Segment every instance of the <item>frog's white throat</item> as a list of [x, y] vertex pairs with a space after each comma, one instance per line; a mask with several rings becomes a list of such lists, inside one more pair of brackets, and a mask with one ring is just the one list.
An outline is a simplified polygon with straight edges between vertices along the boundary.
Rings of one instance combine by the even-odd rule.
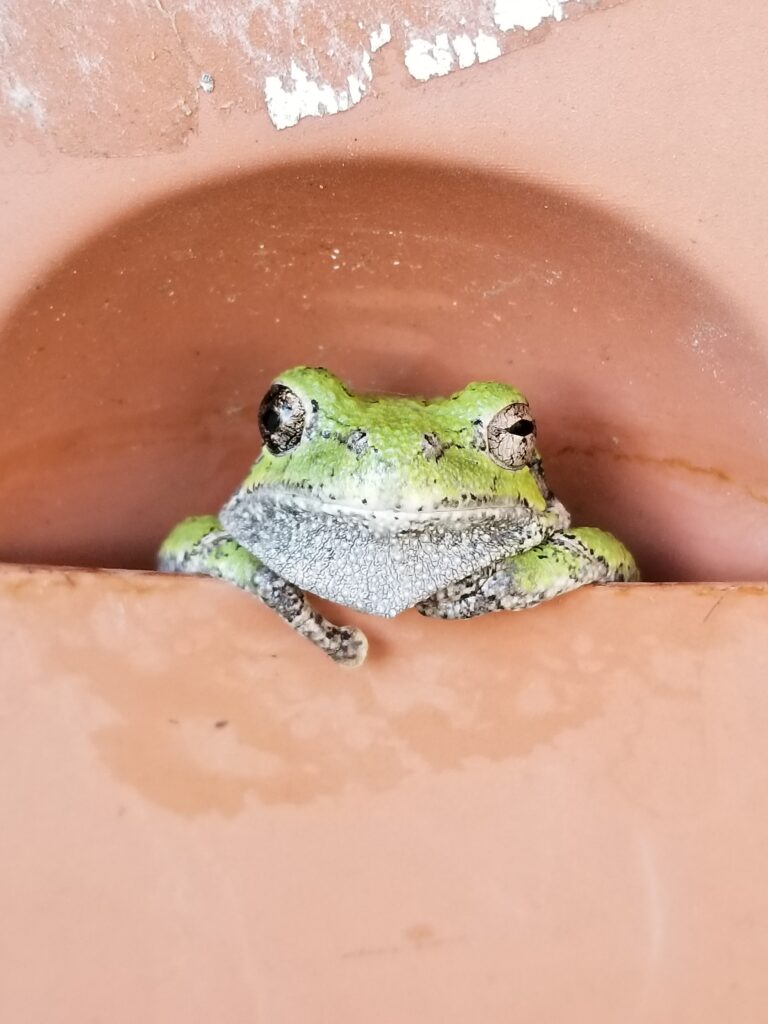
[[437, 590], [498, 561], [542, 542], [550, 533], [568, 526], [569, 516], [558, 500], [553, 498], [543, 512], [521, 503], [414, 510], [383, 510], [342, 505], [310, 496], [287, 494], [262, 488], [255, 492], [237, 492], [225, 506], [220, 517], [224, 529], [274, 571], [301, 588], [328, 599], [372, 614], [392, 616], [428, 597]]

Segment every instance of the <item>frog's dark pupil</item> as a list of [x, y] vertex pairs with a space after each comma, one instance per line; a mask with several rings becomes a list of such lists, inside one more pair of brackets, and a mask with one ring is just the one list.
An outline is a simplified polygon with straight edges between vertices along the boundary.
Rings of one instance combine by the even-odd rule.
[[271, 407], [271, 408], [266, 409], [263, 415], [263, 423], [266, 430], [271, 433], [277, 430], [281, 422], [281, 416], [275, 408]]
[[521, 437], [526, 437], [530, 435], [534, 432], [534, 426], [531, 420], [522, 419], [506, 429], [509, 434]]

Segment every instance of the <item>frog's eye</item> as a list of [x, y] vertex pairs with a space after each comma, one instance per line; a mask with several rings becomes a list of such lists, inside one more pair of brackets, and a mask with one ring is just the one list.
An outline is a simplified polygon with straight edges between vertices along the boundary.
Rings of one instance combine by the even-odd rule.
[[298, 445], [302, 437], [305, 423], [305, 411], [299, 397], [289, 388], [283, 385], [276, 384], [271, 386], [261, 402], [258, 420], [261, 437], [268, 450], [274, 455], [285, 455]]
[[529, 464], [535, 456], [536, 427], [526, 403], [514, 403], [507, 406], [495, 415], [489, 423], [486, 431], [488, 451], [492, 459], [504, 468], [517, 468]]

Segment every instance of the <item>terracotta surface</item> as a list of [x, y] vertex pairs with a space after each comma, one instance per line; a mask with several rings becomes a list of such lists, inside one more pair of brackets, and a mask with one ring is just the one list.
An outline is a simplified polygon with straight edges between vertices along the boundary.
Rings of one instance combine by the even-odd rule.
[[195, 0], [159, 0], [133, 4], [72, 0], [52, 6], [47, 0], [4, 0], [2, 14], [3, 77], [0, 81], [0, 132], [72, 155], [126, 157], [178, 151], [194, 137], [207, 113], [228, 117], [235, 111], [267, 113], [275, 127], [288, 128], [305, 117], [333, 116], [377, 95], [384, 53], [418, 82], [497, 58], [503, 54], [541, 41], [560, 22], [562, 27], [622, 0], [521, 0], [461, 2], [454, 0], [403, 0], [395, 6], [384, 0], [347, 0], [342, 6], [315, 0], [294, 0], [289, 4], [249, 0], [230, 0], [225, 4]]
[[768, 1007], [766, 865], [768, 771], [765, 761], [768, 588], [640, 587], [583, 591], [529, 613], [458, 623], [424, 622], [413, 612], [387, 623], [362, 617], [375, 642], [369, 663], [353, 673], [339, 670], [245, 595], [210, 581], [7, 569], [2, 574], [0, 609], [6, 635], [0, 654], [4, 685], [0, 733], [6, 781], [0, 790], [3, 843], [0, 1016], [3, 1021], [291, 1022], [644, 1021], [759, 1022]]
[[[479, 376], [504, 377], [527, 391], [536, 411], [549, 478], [579, 520], [615, 529], [633, 546], [650, 580], [762, 580], [768, 576], [765, 115], [767, 6], [698, 0], [634, 0], [503, 42], [516, 53], [419, 85], [404, 69], [406, 7], [393, 20], [393, 43], [375, 54], [373, 83], [356, 109], [275, 131], [236, 48], [197, 35], [190, 3], [163, 1], [98, 23], [34, 1], [2, 8], [0, 94], [10, 116], [0, 152], [0, 559], [142, 569], [174, 518], [217, 508], [256, 453], [255, 404], [272, 373], [295, 361], [323, 362], [361, 387], [440, 393]], [[255, 602], [210, 581], [7, 565], [0, 570], [0, 909], [0, 1021], [379, 1022], [724, 1021], [747, 1024], [766, 1019], [766, 738], [766, 587], [693, 584], [588, 590], [527, 613], [450, 625], [408, 614], [388, 623], [329, 608], [337, 620], [365, 624], [371, 660], [354, 675], [335, 668]], [[279, 68], [327, 50], [329, 21], [311, 0], [273, 23]], [[429, 4], [413, 32], [458, 25], [458, 6]], [[93, 69], [84, 41], [103, 46], [108, 62]], [[365, 40], [378, 8], [359, 0]], [[203, 95], [196, 74], [214, 69], [216, 91]], [[473, 6], [474, 26], [491, 10]]]

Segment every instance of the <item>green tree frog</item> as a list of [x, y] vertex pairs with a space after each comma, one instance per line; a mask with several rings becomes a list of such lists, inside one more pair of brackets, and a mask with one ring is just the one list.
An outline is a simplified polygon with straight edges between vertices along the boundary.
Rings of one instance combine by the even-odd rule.
[[368, 644], [362, 631], [329, 623], [308, 601], [305, 591], [364, 612], [389, 617], [413, 606], [425, 616], [459, 620], [494, 611], [523, 609], [586, 584], [636, 580], [639, 576], [632, 555], [613, 535], [595, 528], [569, 528], [570, 515], [548, 487], [537, 448], [535, 423], [524, 394], [500, 382], [471, 383], [448, 398], [429, 399], [354, 393], [328, 370], [301, 366], [279, 375], [269, 387], [258, 412], [263, 448], [247, 476], [217, 516], [188, 517], [171, 531], [158, 553], [160, 571], [202, 574], [225, 580], [259, 597], [291, 626], [340, 664], [357, 665], [364, 660]]

